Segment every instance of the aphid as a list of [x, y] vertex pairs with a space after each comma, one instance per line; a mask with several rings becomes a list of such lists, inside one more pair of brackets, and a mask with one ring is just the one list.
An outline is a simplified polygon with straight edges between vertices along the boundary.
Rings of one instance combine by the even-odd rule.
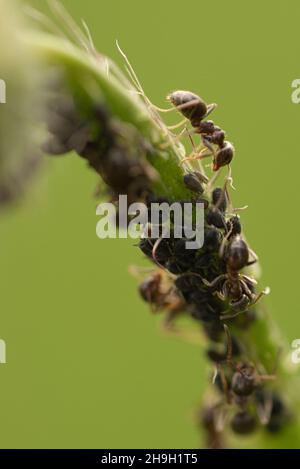
[[155, 262], [163, 266], [169, 259], [172, 254], [172, 249], [171, 240], [166, 238], [153, 239], [149, 238], [142, 238], [139, 243], [139, 247], [146, 256], [151, 258]]
[[216, 228], [212, 227], [208, 227], [205, 229], [204, 236], [204, 247], [209, 250], [217, 250], [220, 245], [221, 241], [221, 234]]
[[226, 212], [227, 204], [226, 191], [225, 193], [224, 189], [218, 187], [214, 189], [212, 193], [212, 201], [213, 205], [217, 208], [222, 212]]
[[150, 304], [153, 311], [158, 311], [162, 309], [166, 310], [169, 313], [174, 313], [178, 312], [182, 310], [185, 304], [183, 299], [174, 288], [170, 287], [170, 285], [166, 282], [162, 271], [157, 271], [150, 276], [143, 280], [143, 281], [139, 287], [139, 291], [142, 298]]
[[255, 430], [257, 423], [256, 419], [255, 418], [251, 413], [246, 410], [242, 410], [242, 411], [237, 412], [234, 416], [231, 421], [231, 427], [234, 432], [238, 434], [247, 434], [251, 433]]
[[191, 92], [187, 91], [183, 91], [179, 90], [174, 92], [167, 96], [167, 98], [176, 108], [179, 111], [190, 121], [193, 127], [198, 127], [201, 121], [209, 115], [215, 108], [217, 104], [212, 104], [208, 105], [204, 102], [202, 98]]
[[256, 281], [247, 276], [239, 273], [241, 269], [254, 263], [257, 259], [250, 261], [249, 258], [249, 248], [243, 239], [238, 235], [229, 241], [224, 253], [223, 256], [226, 263], [226, 274], [220, 275], [211, 282], [203, 279], [203, 282], [210, 287], [218, 290], [218, 296], [224, 301], [229, 300], [230, 311], [231, 309], [235, 312], [231, 314], [223, 314], [220, 319], [228, 319], [242, 312], [257, 302], [263, 294], [267, 294], [267, 291], [263, 291], [257, 296], [253, 291]]
[[186, 238], [182, 238], [180, 239], [175, 239], [174, 242], [174, 251], [173, 249], [175, 259], [181, 263], [188, 265], [186, 266], [190, 266], [192, 265], [196, 255], [196, 250], [187, 249], [186, 246], [187, 239]]
[[235, 215], [228, 220], [227, 225], [227, 229], [230, 234], [230, 236], [234, 236], [239, 235], [241, 234], [242, 228], [240, 220], [240, 217], [237, 215]]
[[224, 216], [224, 214], [217, 208], [214, 207], [210, 209], [206, 215], [206, 221], [209, 225], [213, 225], [217, 228], [224, 229], [226, 230], [226, 222]]
[[192, 172], [185, 174], [183, 179], [186, 187], [193, 192], [195, 192], [199, 194], [201, 194], [205, 191], [204, 190], [198, 176], [196, 172]]

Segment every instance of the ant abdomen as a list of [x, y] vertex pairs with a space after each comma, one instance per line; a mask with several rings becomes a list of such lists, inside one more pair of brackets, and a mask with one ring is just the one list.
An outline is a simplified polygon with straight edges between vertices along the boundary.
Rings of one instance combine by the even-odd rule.
[[200, 97], [193, 93], [188, 91], [183, 91], [179, 90], [170, 94], [167, 98], [183, 115], [185, 117], [192, 122], [198, 123], [206, 116], [207, 112], [207, 105]]
[[227, 165], [231, 162], [234, 155], [234, 148], [232, 144], [228, 141], [224, 141], [223, 145], [221, 146], [217, 152], [216, 151], [215, 158], [213, 164], [213, 170], [216, 171], [220, 169], [222, 167]]
[[249, 261], [249, 251], [248, 247], [246, 243], [240, 236], [235, 236], [229, 244], [227, 248], [226, 257], [228, 268], [234, 271], [239, 271], [247, 265]]

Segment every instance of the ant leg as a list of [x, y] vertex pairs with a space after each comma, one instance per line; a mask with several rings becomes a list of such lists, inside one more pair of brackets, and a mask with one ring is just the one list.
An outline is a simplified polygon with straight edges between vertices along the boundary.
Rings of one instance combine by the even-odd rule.
[[226, 296], [221, 292], [218, 292], [217, 290], [216, 295], [220, 300], [224, 301], [226, 300]]
[[241, 278], [240, 281], [240, 283], [242, 287], [244, 294], [251, 300], [253, 297], [253, 293], [250, 289], [245, 281]]
[[216, 154], [213, 144], [206, 138], [204, 137], [206, 136], [202, 136], [202, 139], [203, 145], [211, 152], [208, 154], [213, 155], [214, 159], [215, 158], [215, 154]]
[[[209, 157], [213, 155], [208, 148], [207, 146], [205, 149], [204, 147], [201, 151], [197, 151], [197, 153], [194, 157], [194, 152], [189, 156], [184, 158], [181, 162], [182, 163], [186, 161], [190, 161], [201, 160], [207, 157]], [[189, 136], [189, 131], [187, 133]], [[210, 152], [206, 153], [204, 153], [208, 151]]]
[[225, 323], [223, 326], [225, 333], [227, 341], [227, 353], [226, 360], [228, 364], [232, 364], [232, 341], [230, 332], [228, 327]]
[[228, 418], [228, 409], [224, 408], [219, 408], [218, 411], [219, 411], [215, 418], [215, 427], [217, 432], [219, 433], [223, 431], [225, 427], [227, 418]]
[[227, 278], [227, 274], [222, 274], [217, 277], [211, 282], [203, 278], [202, 279], [203, 283], [207, 286], [211, 288], [213, 288], [217, 286], [220, 283], [226, 278]]
[[228, 202], [229, 207], [229, 211], [231, 212], [233, 208], [233, 206], [229, 192], [228, 187], [228, 183], [230, 187], [234, 189], [233, 184], [232, 173], [230, 163], [228, 166], [228, 173], [224, 183], [223, 190], [226, 195]]
[[203, 338], [200, 332], [196, 332], [194, 329], [190, 328], [180, 327], [176, 324], [176, 320], [180, 313], [168, 312], [162, 324], [162, 328], [164, 333], [174, 336], [184, 341], [194, 345], [203, 345]]
[[270, 292], [270, 288], [268, 287], [266, 287], [263, 291], [258, 294], [256, 298], [251, 304], [250, 306], [252, 306], [256, 304], [262, 297], [269, 294]]
[[[183, 138], [187, 136], [190, 131], [185, 127], [181, 132], [172, 139], [172, 142], [176, 144], [180, 142]], [[170, 142], [166, 142], [159, 145], [159, 147], [163, 150], [167, 148], [171, 145]], [[196, 133], [194, 132], [192, 131], [192, 133]]]
[[257, 281], [253, 278], [246, 275], [241, 276], [243, 277], [243, 280], [244, 278], [247, 284], [247, 282], [254, 286], [257, 285]]
[[262, 425], [266, 425], [269, 423], [271, 415], [273, 404], [272, 396], [271, 392], [266, 390], [267, 395], [265, 399], [264, 397], [264, 402], [257, 405], [257, 411], [259, 419]]
[[160, 263], [157, 259], [156, 257], [156, 253], [158, 248], [160, 244], [164, 238], [163, 234], [162, 232], [162, 236], [156, 240], [153, 246], [152, 251], [152, 257], [154, 261], [161, 269], [165, 270], [165, 267], [162, 265]]
[[215, 366], [217, 366], [218, 373], [220, 376], [222, 386], [225, 396], [226, 394], [226, 399], [229, 404], [230, 402], [230, 396], [229, 389], [227, 381], [222, 365], [219, 364], [219, 363]]
[[180, 111], [183, 109], [187, 109], [190, 107], [191, 107], [200, 102], [199, 99], [195, 99], [188, 102], [184, 103], [183, 103], [177, 106], [173, 106], [173, 107], [167, 109], [161, 108], [153, 104], [151, 105], [159, 112], [164, 113], [168, 113], [174, 111]]
[[216, 182], [220, 174], [220, 171], [216, 171], [218, 172], [215, 172], [209, 181], [208, 186], [208, 191], [211, 191], [212, 189], [212, 188]]
[[232, 214], [238, 213], [239, 211], [243, 211], [247, 209], [248, 209], [248, 207], [250, 206], [246, 205], [242, 207], [232, 208]]
[[233, 226], [232, 224], [231, 227], [227, 234], [226, 235], [223, 239], [219, 249], [219, 257], [222, 258], [223, 258], [226, 244], [232, 232]]
[[[195, 144], [193, 140], [192, 135], [188, 128], [187, 129], [188, 136], [192, 146], [193, 150], [193, 154], [199, 155], [199, 151]], [[201, 176], [202, 174], [205, 180], [206, 178], [205, 172], [203, 166], [201, 162], [201, 160], [199, 157], [198, 162], [201, 174]]]
[[250, 266], [256, 263], [257, 261], [257, 259], [250, 261], [246, 264], [246, 266]]
[[225, 311], [224, 310], [223, 314], [220, 315], [220, 319], [223, 321], [229, 319], [230, 319], [234, 318], [243, 312], [241, 311], [240, 311], [233, 313], [225, 314], [229, 311], [231, 311], [230, 309]]
[[[180, 163], [182, 164], [183, 163], [187, 161], [192, 161], [201, 160], [207, 157], [211, 156], [211, 154], [200, 154], [200, 153], [195, 156], [189, 156], [182, 159]], [[192, 155], [194, 154], [193, 152]]]
[[151, 267], [143, 267], [134, 265], [130, 265], [128, 268], [128, 273], [138, 280], [139, 280], [144, 277], [144, 274], [147, 273], [153, 273], [155, 272], [155, 268]]
[[259, 380], [264, 381], [272, 381], [276, 379], [278, 377], [275, 375], [271, 375], [271, 374], [269, 375], [259, 375]]
[[259, 259], [257, 255], [252, 249], [248, 247], [248, 250], [251, 255], [252, 255], [253, 259], [251, 262], [250, 260], [248, 264], [247, 262], [247, 266], [253, 265], [254, 263], [258, 262]]

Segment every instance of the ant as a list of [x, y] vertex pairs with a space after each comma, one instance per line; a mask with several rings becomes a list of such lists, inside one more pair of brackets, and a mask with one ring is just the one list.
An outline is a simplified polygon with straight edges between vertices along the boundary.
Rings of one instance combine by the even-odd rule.
[[[191, 156], [183, 159], [182, 161], [188, 161], [202, 159], [207, 156], [213, 155], [213, 171], [218, 171], [222, 166], [229, 165], [234, 155], [234, 147], [230, 142], [225, 140], [225, 132], [211, 120], [205, 121], [204, 120], [216, 107], [215, 103], [207, 105], [200, 97], [193, 93], [188, 91], [175, 91], [166, 98], [173, 104], [175, 108], [183, 114], [185, 118], [189, 120], [196, 134], [200, 134], [202, 139], [203, 144], [209, 151], [209, 153], [201, 152], [195, 156]], [[215, 150], [214, 145], [218, 147], [217, 151]]]
[[[261, 384], [266, 381], [271, 381], [277, 378], [274, 372], [271, 374], [263, 374], [259, 373], [256, 367], [250, 362], [242, 360], [234, 364], [233, 357], [233, 344], [231, 335], [228, 327], [224, 324], [224, 331], [226, 336], [227, 346], [226, 355], [216, 362], [216, 371], [213, 380], [214, 383], [218, 377], [220, 389], [224, 392], [228, 404], [236, 403], [240, 408], [232, 420], [232, 424], [233, 430], [237, 433], [247, 433], [251, 431], [247, 423], [254, 420], [254, 416], [249, 413], [247, 409], [250, 397], [255, 395], [261, 389]], [[269, 398], [257, 410], [262, 424], [266, 425], [270, 420], [272, 408], [272, 403]], [[226, 363], [229, 367], [229, 371], [233, 373], [225, 373], [223, 366]]]
[[157, 311], [165, 309], [170, 313], [174, 314], [183, 310], [184, 304], [183, 300], [172, 287], [168, 286], [162, 270], [158, 270], [160, 271], [155, 271], [148, 277], [143, 280], [139, 287], [139, 291], [141, 296], [146, 302], [150, 303], [152, 311]]
[[229, 298], [229, 304], [230, 310], [234, 310], [234, 313], [221, 315], [221, 319], [223, 320], [232, 318], [244, 311], [249, 307], [254, 305], [263, 295], [268, 293], [268, 290], [263, 290], [260, 294], [256, 295], [254, 292], [255, 280], [239, 272], [240, 270], [257, 262], [257, 257], [253, 260], [249, 260], [250, 255], [248, 246], [239, 234], [230, 239], [225, 249], [221, 248], [221, 255], [226, 263], [226, 273], [219, 276], [211, 282], [203, 279], [203, 282], [210, 288], [220, 288], [217, 294], [224, 301]]
[[[119, 51], [125, 60], [127, 67], [127, 71], [132, 82], [134, 91], [144, 99], [147, 107], [158, 126], [168, 135], [170, 129], [178, 128], [188, 120], [190, 121], [195, 133], [201, 134], [203, 144], [211, 153], [204, 155], [202, 152], [194, 157], [192, 156], [183, 159], [183, 161], [196, 159], [200, 160], [206, 156], [213, 155], [213, 170], [218, 171], [222, 166], [229, 165], [234, 155], [234, 148], [232, 144], [225, 140], [225, 132], [219, 127], [214, 125], [213, 121], [202, 121], [218, 106], [214, 103], [208, 105], [197, 95], [189, 91], [175, 91], [166, 97], [172, 103], [174, 107], [170, 109], [162, 109], [152, 103], [146, 95], [132, 66], [126, 55], [121, 49], [117, 41], [117, 46]], [[185, 119], [180, 123], [167, 128], [159, 117], [157, 112], [170, 112], [175, 109], [179, 111], [183, 114]], [[213, 145], [217, 145], [219, 150], [215, 151]]]

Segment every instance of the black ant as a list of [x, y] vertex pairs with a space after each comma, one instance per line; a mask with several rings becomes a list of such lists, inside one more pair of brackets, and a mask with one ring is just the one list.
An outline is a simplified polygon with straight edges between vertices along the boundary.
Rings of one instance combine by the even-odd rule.
[[[212, 154], [213, 156], [213, 170], [216, 171], [225, 165], [229, 165], [234, 155], [234, 147], [230, 142], [225, 140], [225, 132], [211, 120], [205, 121], [204, 120], [216, 107], [215, 103], [207, 105], [200, 97], [193, 93], [188, 91], [175, 91], [166, 98], [175, 106], [175, 108], [183, 114], [185, 118], [189, 120], [196, 134], [200, 134], [204, 145], [209, 151], [209, 153], [204, 153], [203, 150], [197, 155], [185, 158], [181, 161], [187, 161], [201, 159]], [[215, 144], [218, 148], [216, 152], [214, 148]]]
[[174, 92], [167, 96], [167, 99], [182, 113], [184, 117], [190, 121], [193, 127], [199, 127], [199, 123], [211, 113], [215, 109], [217, 105], [213, 103], [208, 105], [198, 96], [192, 92], [179, 90]]
[[204, 283], [211, 288], [220, 288], [217, 295], [224, 301], [229, 299], [229, 304], [230, 310], [234, 310], [234, 314], [225, 314], [221, 315], [221, 319], [223, 320], [232, 318], [244, 311], [249, 307], [253, 305], [260, 299], [262, 295], [267, 294], [267, 290], [262, 291], [260, 294], [256, 295], [254, 292], [255, 280], [239, 272], [242, 269], [253, 264], [257, 261], [257, 257], [253, 260], [249, 260], [249, 249], [245, 241], [238, 234], [231, 239], [229, 241], [223, 253], [221, 247], [221, 256], [225, 259], [227, 273], [219, 276], [211, 282], [203, 279]]
[[[249, 398], [252, 396], [256, 397], [256, 393], [261, 393], [263, 388], [261, 386], [263, 382], [273, 380], [276, 378], [275, 374], [260, 374], [251, 362], [241, 361], [234, 363], [233, 359], [234, 351], [234, 344], [228, 327], [224, 324], [224, 330], [227, 341], [227, 349], [226, 354], [220, 354], [220, 360], [216, 355], [216, 371], [214, 377], [213, 382], [217, 384], [221, 391], [225, 394], [227, 403], [239, 405], [240, 409], [232, 419], [231, 426], [234, 432], [239, 433], [250, 433], [256, 425], [256, 418], [248, 410]], [[262, 424], [266, 425], [270, 422], [272, 407], [272, 402], [268, 399], [263, 399], [266, 400], [257, 410]], [[228, 367], [226, 373], [223, 367], [226, 363]]]

